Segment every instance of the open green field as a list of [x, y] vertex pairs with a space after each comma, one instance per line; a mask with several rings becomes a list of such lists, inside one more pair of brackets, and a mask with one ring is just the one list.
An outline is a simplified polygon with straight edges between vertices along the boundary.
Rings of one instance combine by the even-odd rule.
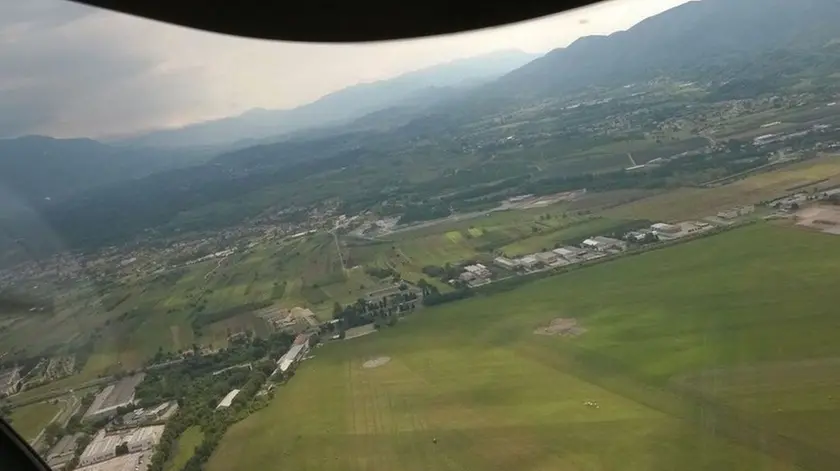
[[33, 440], [50, 422], [60, 410], [60, 406], [47, 403], [48, 402], [41, 402], [14, 409], [11, 415], [11, 423], [16, 431], [29, 441]]
[[[278, 393], [269, 407], [231, 427], [208, 465], [211, 471], [242, 467], [262, 469], [281, 462], [296, 469], [616, 470], [832, 470], [839, 456], [833, 447], [840, 410], [840, 343], [835, 341], [840, 324], [836, 309], [840, 296], [835, 287], [840, 238], [759, 223], [723, 234], [590, 267], [529, 284], [510, 291], [431, 308], [394, 329], [321, 348]], [[559, 317], [575, 319], [586, 331], [577, 337], [535, 335], [534, 330]], [[365, 360], [387, 356], [391, 361], [374, 369], [363, 368]]]
[[643, 199], [608, 210], [604, 215], [620, 218], [640, 218], [675, 221], [714, 215], [719, 211], [749, 203], [755, 203], [783, 196], [804, 185], [807, 190], [810, 183], [828, 186], [840, 184], [840, 156], [830, 155], [780, 168], [776, 170], [757, 174], [729, 184], [713, 188], [682, 188]]
[[179, 471], [185, 466], [187, 462], [193, 455], [196, 447], [200, 445], [203, 439], [203, 434], [201, 428], [197, 426], [193, 426], [186, 429], [177, 440], [175, 453], [165, 467], [165, 471]]

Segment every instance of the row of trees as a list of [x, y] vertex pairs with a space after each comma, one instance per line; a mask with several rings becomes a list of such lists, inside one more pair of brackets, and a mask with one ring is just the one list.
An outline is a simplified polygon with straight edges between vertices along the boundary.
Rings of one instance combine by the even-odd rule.
[[409, 290], [407, 285], [403, 282], [399, 292], [374, 300], [359, 298], [355, 303], [344, 306], [336, 302], [333, 307], [333, 318], [341, 321], [339, 328], [340, 332], [349, 328], [373, 323], [378, 327], [385, 325], [394, 325], [398, 315], [413, 311], [415, 307], [416, 301], [419, 297], [414, 291]]

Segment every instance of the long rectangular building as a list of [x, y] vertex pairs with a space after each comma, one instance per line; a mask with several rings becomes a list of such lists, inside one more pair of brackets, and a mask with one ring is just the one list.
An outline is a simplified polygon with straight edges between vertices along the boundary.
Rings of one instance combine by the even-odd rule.
[[241, 391], [238, 389], [233, 389], [221, 400], [216, 409], [226, 408], [231, 406], [232, 402], [237, 395]]
[[108, 386], [96, 396], [93, 402], [84, 415], [82, 421], [94, 421], [114, 416], [119, 408], [132, 405], [134, 401], [135, 391], [136, 386], [142, 382], [145, 374], [141, 373], [140, 374], [125, 378], [114, 384]]

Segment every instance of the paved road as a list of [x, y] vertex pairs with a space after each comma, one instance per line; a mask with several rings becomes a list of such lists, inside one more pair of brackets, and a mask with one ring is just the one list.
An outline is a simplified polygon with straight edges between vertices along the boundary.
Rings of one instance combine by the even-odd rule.
[[15, 407], [20, 407], [26, 405], [45, 401], [63, 396], [76, 390], [80, 390], [95, 386], [109, 383], [113, 381], [113, 377], [107, 376], [102, 378], [98, 378], [70, 387], [64, 387], [46, 391], [40, 394], [29, 397], [23, 396], [23, 398], [19, 397], [22, 393], [9, 397], [9, 403]]
[[341, 250], [337, 236], [336, 230], [337, 232], [338, 226], [337, 228], [332, 230], [331, 233], [333, 235], [336, 247], [340, 260], [342, 268], [342, 269], [346, 270], [345, 262]]

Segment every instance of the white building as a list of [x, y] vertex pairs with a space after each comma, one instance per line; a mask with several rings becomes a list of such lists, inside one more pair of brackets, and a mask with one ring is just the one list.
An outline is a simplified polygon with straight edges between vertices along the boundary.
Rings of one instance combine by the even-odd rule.
[[627, 247], [627, 243], [623, 241], [607, 237], [597, 236], [596, 237], [590, 238], [583, 241], [582, 246], [588, 248], [603, 252], [613, 250], [625, 250]]
[[301, 334], [297, 336], [291, 348], [276, 361], [278, 367], [276, 371], [284, 373], [290, 369], [295, 364], [301, 360], [309, 351], [309, 336]]
[[754, 146], [759, 146], [771, 143], [778, 139], [775, 134], [768, 134], [762, 135], [754, 138], [753, 143]]
[[534, 256], [539, 262], [544, 264], [548, 264], [552, 263], [557, 260], [558, 256], [555, 252], [542, 252], [534, 255]]
[[87, 466], [108, 460], [116, 457], [116, 447], [124, 443], [127, 445], [129, 454], [151, 449], [159, 442], [164, 430], [164, 425], [155, 425], [157, 426], [142, 427], [126, 431], [124, 430], [108, 435], [104, 429], [99, 432], [85, 449], [79, 460], [79, 466]]
[[679, 226], [670, 224], [662, 223], [656, 223], [651, 226], [651, 230], [657, 233], [672, 234], [680, 233], [681, 229]]
[[223, 398], [217, 406], [216, 409], [227, 408], [231, 406], [232, 402], [241, 390], [237, 389], [233, 389]]

